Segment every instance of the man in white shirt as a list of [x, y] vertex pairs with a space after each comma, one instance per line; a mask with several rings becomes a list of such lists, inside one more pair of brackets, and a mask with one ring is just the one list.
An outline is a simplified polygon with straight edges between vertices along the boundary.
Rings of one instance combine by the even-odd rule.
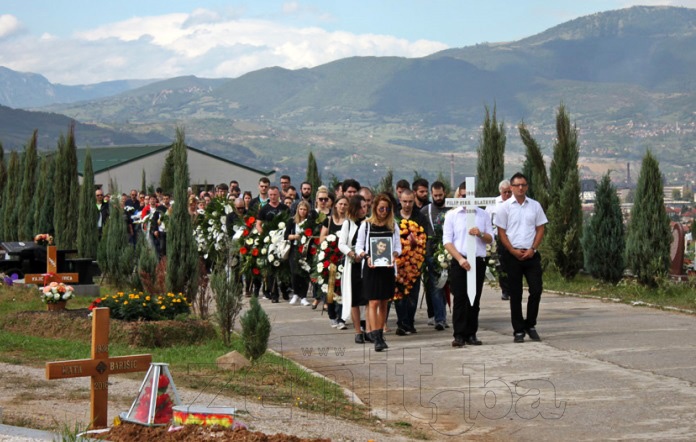
[[[447, 212], [443, 228], [443, 242], [445, 249], [453, 256], [449, 271], [451, 292], [453, 296], [453, 311], [452, 322], [454, 339], [452, 343], [452, 347], [464, 347], [466, 342], [472, 345], [482, 345], [481, 341], [477, 338], [479, 307], [486, 267], [486, 244], [490, 244], [493, 240], [493, 231], [490, 217], [484, 210], [475, 207], [475, 227], [467, 228], [467, 216], [465, 208], [460, 207]], [[468, 296], [467, 280], [469, 276], [476, 277], [476, 296], [472, 306]], [[466, 246], [468, 241], [476, 241], [476, 257], [470, 257], [466, 256]], [[472, 259], [476, 259], [476, 275], [469, 275]], [[466, 184], [464, 181], [459, 187], [461, 197], [466, 196]]]
[[[500, 240], [503, 246], [502, 257], [507, 274], [510, 299], [511, 318], [514, 334], [514, 342], [519, 343], [524, 342], [525, 332], [532, 340], [541, 341], [535, 328], [538, 314], [540, 299], [543, 290], [541, 258], [537, 250], [543, 239], [545, 227], [548, 221], [540, 204], [536, 201], [526, 196], [528, 185], [528, 180], [523, 174], [517, 173], [510, 179], [513, 196], [497, 209], [496, 223]], [[527, 315], [526, 320], [522, 313], [523, 275], [526, 279], [529, 287], [529, 295], [527, 305]]]
[[[512, 195], [510, 184], [510, 181], [506, 179], [501, 181], [498, 187], [500, 195], [496, 199], [496, 204], [487, 206], [486, 211], [491, 216], [491, 220], [494, 226], [494, 236], [497, 236], [495, 225], [495, 217], [499, 206], [509, 199]], [[502, 247], [498, 240], [497, 248], [496, 267], [500, 287], [502, 292], [501, 299], [505, 301], [509, 300], [506, 272], [502, 264], [502, 260], [500, 254]]]

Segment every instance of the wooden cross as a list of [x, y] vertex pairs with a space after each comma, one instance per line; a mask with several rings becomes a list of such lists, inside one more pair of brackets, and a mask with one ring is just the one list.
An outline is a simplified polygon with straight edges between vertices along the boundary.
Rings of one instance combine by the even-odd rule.
[[[466, 177], [466, 197], [462, 198], [447, 198], [445, 201], [445, 207], [465, 207], [467, 218], [467, 235], [469, 230], [476, 226], [476, 212], [475, 208], [478, 206], [496, 205], [496, 198], [475, 198], [475, 177]], [[476, 242], [473, 237], [467, 237], [469, 240], [466, 241], [466, 251], [467, 259], [470, 264], [469, 276], [467, 278], [467, 288], [468, 296], [472, 305], [474, 304], [476, 293], [476, 277], [477, 273], [476, 254]]]
[[51, 282], [61, 282], [78, 283], [79, 281], [78, 273], [67, 273], [59, 274], [57, 267], [57, 250], [56, 246], [47, 246], [47, 270], [46, 274], [25, 274], [25, 284], [39, 284], [46, 285]]
[[46, 379], [59, 379], [91, 376], [91, 410], [90, 419], [92, 428], [103, 428], [107, 427], [108, 401], [108, 376], [114, 374], [147, 371], [152, 361], [152, 355], [137, 355], [133, 356], [109, 357], [109, 325], [110, 321], [109, 308], [94, 308], [92, 312], [92, 334], [91, 359], [76, 360], [46, 363]]

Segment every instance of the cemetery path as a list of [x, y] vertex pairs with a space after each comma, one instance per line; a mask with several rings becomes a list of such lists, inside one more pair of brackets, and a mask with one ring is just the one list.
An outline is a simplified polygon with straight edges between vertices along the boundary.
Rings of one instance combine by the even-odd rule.
[[352, 326], [342, 331], [331, 328], [327, 316], [304, 307], [266, 301], [262, 304], [271, 318], [273, 327], [270, 347], [301, 364], [337, 381], [354, 392], [380, 418], [394, 422], [406, 422], [439, 440], [462, 438], [484, 440], [525, 440], [696, 439], [696, 316], [604, 301], [543, 293], [537, 328], [543, 342], [513, 343], [508, 301], [501, 301], [498, 290], [485, 286], [481, 304], [479, 337], [485, 345], [451, 348], [452, 330], [438, 331], [428, 326], [425, 305], [416, 313], [417, 334], [398, 336], [394, 335], [396, 317], [393, 307], [389, 316], [388, 350], [377, 354], [370, 345], [354, 344]]

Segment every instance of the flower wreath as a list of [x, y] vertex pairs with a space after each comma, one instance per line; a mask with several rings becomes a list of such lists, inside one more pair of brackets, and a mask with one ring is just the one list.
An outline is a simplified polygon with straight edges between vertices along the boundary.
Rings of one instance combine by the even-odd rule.
[[228, 216], [235, 211], [228, 199], [218, 197], [211, 200], [211, 201], [197, 218], [194, 233], [198, 251], [202, 255], [204, 259], [210, 259], [215, 262], [220, 253], [224, 253], [228, 245], [226, 239], [230, 236], [226, 225]]
[[333, 290], [335, 302], [341, 303], [341, 280], [344, 268], [343, 264], [344, 256], [338, 246], [338, 237], [334, 234], [329, 234], [319, 246], [319, 250], [317, 254], [317, 263], [314, 267], [313, 276], [323, 294], [327, 296], [329, 289], [331, 263], [336, 266], [336, 270], [334, 274], [334, 285]]
[[412, 288], [416, 281], [420, 278], [425, 257], [425, 249], [427, 236], [422, 226], [414, 221], [407, 219], [402, 219], [399, 224], [402, 252], [396, 259], [397, 272], [394, 299], [397, 300], [409, 295]]

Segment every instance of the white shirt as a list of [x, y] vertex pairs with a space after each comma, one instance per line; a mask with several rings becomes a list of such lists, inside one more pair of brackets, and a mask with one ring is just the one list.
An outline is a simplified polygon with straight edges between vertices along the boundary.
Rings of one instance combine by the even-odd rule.
[[500, 228], [505, 229], [508, 238], [513, 248], [520, 249], [527, 249], [532, 248], [536, 232], [536, 228], [549, 223], [540, 204], [536, 201], [530, 198], [526, 197], [523, 203], [519, 204], [515, 197], [511, 197], [497, 208], [496, 221], [496, 225]]
[[[459, 207], [449, 211], [446, 216], [443, 228], [443, 244], [451, 243], [462, 256], [467, 257], [466, 253], [467, 242], [471, 240], [476, 240], [476, 257], [487, 257], [486, 244], [481, 238], [468, 234], [470, 229], [467, 225], [467, 214], [464, 207]], [[475, 207], [475, 224], [482, 233], [487, 233], [492, 235], [493, 230], [490, 217], [486, 212], [478, 207]]]

